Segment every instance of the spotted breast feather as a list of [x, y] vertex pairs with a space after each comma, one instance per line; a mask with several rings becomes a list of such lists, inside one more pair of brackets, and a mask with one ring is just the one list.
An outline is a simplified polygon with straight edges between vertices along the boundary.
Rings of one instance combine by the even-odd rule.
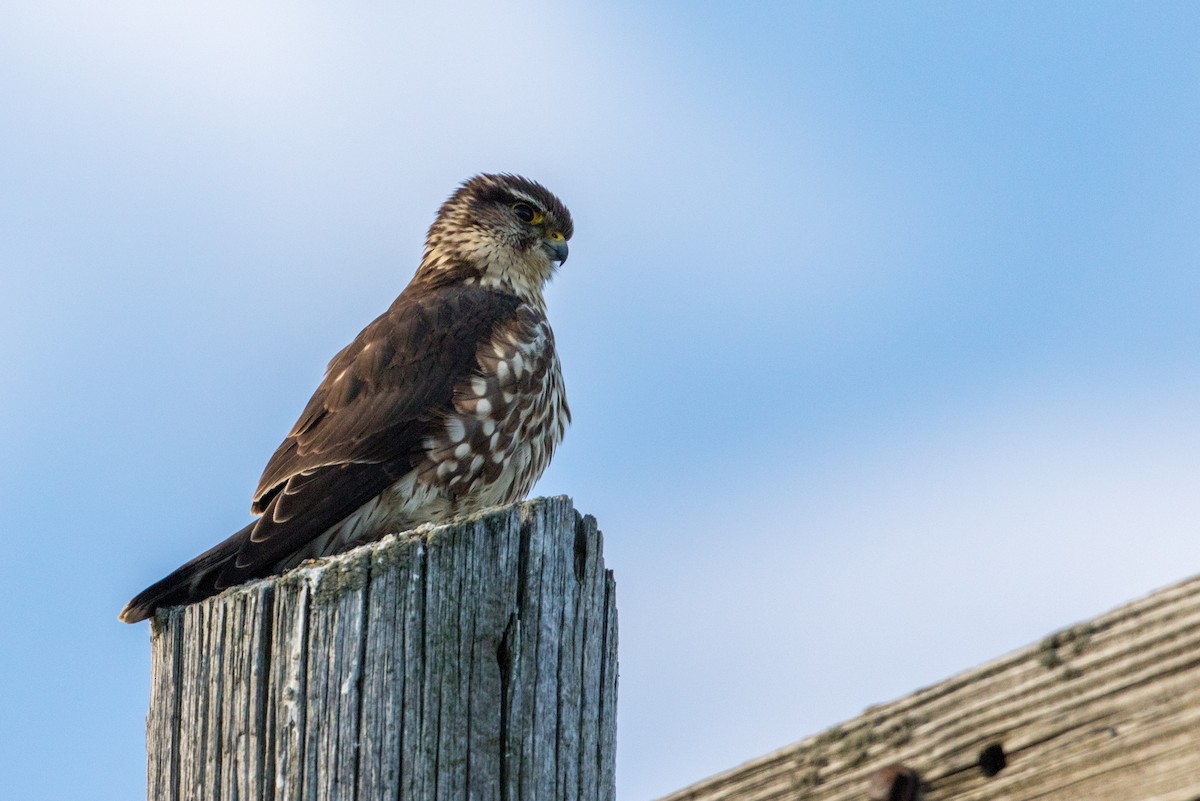
[[475, 353], [479, 371], [458, 383], [454, 391], [453, 410], [445, 416], [444, 424], [426, 439], [426, 454], [417, 467], [417, 482], [431, 487], [444, 486], [447, 494], [461, 511], [472, 512], [487, 506], [512, 502], [526, 495], [545, 468], [570, 419], [552, 332], [542, 311], [529, 304], [521, 304], [513, 315], [502, 321]]

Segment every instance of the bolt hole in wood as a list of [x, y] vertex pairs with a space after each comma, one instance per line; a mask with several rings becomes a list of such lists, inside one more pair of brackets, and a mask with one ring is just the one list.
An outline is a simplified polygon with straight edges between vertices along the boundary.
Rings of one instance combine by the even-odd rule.
[[868, 800], [873, 801], [917, 801], [921, 796], [920, 789], [920, 779], [916, 772], [902, 765], [895, 764], [884, 767], [875, 772], [871, 779], [868, 789]]
[[980, 770], [986, 778], [992, 778], [1002, 771], [1007, 765], [1007, 756], [1001, 744], [994, 743], [984, 748], [980, 753], [978, 762]]

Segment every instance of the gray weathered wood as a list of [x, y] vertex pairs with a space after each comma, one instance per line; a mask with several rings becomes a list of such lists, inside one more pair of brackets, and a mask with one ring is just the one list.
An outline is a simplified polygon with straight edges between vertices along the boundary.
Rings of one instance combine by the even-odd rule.
[[424, 799], [613, 801], [614, 777], [617, 625], [613, 576], [604, 568], [601, 536], [592, 517], [581, 517], [563, 497], [510, 506], [452, 526], [428, 527], [300, 567], [280, 578], [252, 583], [190, 606], [160, 611], [152, 625], [152, 691], [148, 722], [148, 797], [153, 801], [246, 801]]
[[[1200, 576], [1164, 589], [1087, 622], [1063, 630], [1034, 645], [887, 704], [869, 709], [860, 717], [667, 796], [664, 801], [865, 801], [873, 777], [886, 765], [900, 763], [920, 775], [925, 801], [967, 801], [1036, 799], [1050, 801], [1200, 801], [1200, 581]], [[981, 767], [981, 754], [991, 745], [1003, 750], [1007, 764], [990, 778]]]

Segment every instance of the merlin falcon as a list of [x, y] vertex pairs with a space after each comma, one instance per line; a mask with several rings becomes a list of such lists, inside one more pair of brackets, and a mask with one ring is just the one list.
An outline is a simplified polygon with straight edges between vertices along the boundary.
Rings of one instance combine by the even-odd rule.
[[565, 205], [542, 185], [516, 175], [481, 175], [469, 179], [442, 205], [428, 233], [423, 258], [412, 280], [390, 307], [329, 362], [325, 376], [292, 429], [266, 465], [252, 501], [253, 522], [134, 597], [119, 615], [128, 624], [149, 618], [158, 608], [194, 602], [251, 579], [280, 573], [306, 560], [336, 552], [429, 522], [438, 523], [525, 497], [546, 467], [570, 420], [554, 338], [546, 314], [542, 288], [566, 258], [574, 224]]

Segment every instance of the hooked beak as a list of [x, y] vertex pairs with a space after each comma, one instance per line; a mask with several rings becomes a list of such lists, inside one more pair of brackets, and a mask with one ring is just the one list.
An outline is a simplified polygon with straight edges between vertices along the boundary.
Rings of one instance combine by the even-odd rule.
[[546, 250], [551, 260], [558, 262], [560, 266], [567, 260], [569, 249], [566, 241], [562, 234], [557, 232], [553, 232], [542, 240], [542, 245]]

